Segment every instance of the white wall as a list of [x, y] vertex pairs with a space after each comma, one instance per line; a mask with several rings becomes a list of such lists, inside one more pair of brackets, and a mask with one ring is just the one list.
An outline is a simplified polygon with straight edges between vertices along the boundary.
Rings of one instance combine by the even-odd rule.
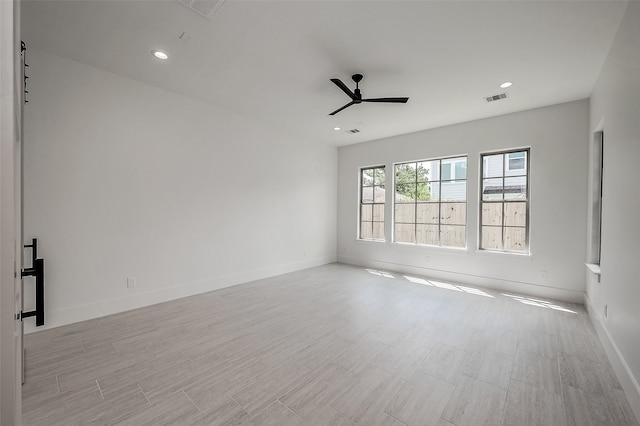
[[[601, 281], [598, 283], [594, 275], [588, 273], [587, 302], [591, 316], [621, 380], [636, 415], [640, 420], [640, 308], [640, 223], [638, 219], [640, 211], [640, 91], [640, 3], [631, 1], [628, 6], [613, 44], [599, 78], [591, 100], [591, 131], [604, 130], [604, 165], [602, 223]], [[608, 305], [608, 316], [604, 317], [604, 306]]]
[[[588, 141], [588, 123], [589, 101], [583, 100], [371, 142], [339, 148], [338, 249], [338, 259], [342, 262], [424, 275], [435, 278], [581, 302], [585, 289], [585, 267]], [[358, 173], [361, 166], [386, 165], [387, 182], [391, 182], [392, 163], [457, 155], [468, 155], [467, 250], [402, 245], [389, 242], [357, 241]], [[530, 238], [531, 256], [478, 251], [478, 213], [480, 153], [490, 151], [530, 146]], [[386, 229], [387, 241], [391, 235], [392, 191], [387, 191]]]
[[[290, 271], [335, 261], [337, 149], [303, 140], [259, 122], [184, 97], [40, 51], [30, 50], [30, 99], [25, 114], [25, 238], [38, 237], [42, 255], [46, 261], [46, 326], [56, 326]], [[136, 277], [136, 288], [126, 288], [126, 277]]]

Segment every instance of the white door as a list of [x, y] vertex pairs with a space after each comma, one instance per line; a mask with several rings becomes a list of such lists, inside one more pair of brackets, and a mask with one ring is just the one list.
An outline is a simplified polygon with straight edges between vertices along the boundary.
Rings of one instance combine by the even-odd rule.
[[22, 286], [20, 274], [22, 258], [21, 221], [21, 178], [20, 154], [22, 119], [22, 92], [19, 26], [19, 1], [0, 1], [0, 177], [0, 318], [0, 381], [0, 425], [21, 425], [22, 341], [22, 323], [19, 318], [22, 306]]
[[[22, 213], [23, 201], [22, 169], [23, 161], [23, 123], [24, 89], [21, 83], [24, 79], [24, 55], [25, 53], [24, 46], [20, 41], [21, 49], [21, 59], [18, 64], [19, 68], [18, 73], [20, 86], [16, 95], [18, 102], [17, 108], [19, 112], [17, 137], [14, 149], [14, 191], [16, 242], [16, 273], [14, 286], [15, 298], [15, 308], [16, 312], [21, 314], [24, 308], [23, 297], [23, 282], [21, 272], [24, 265], [24, 243]], [[20, 321], [16, 325], [19, 330], [16, 330], [16, 366], [20, 376], [20, 394], [21, 392], [21, 386], [24, 382], [24, 364], [23, 360], [24, 350], [23, 342], [24, 332], [24, 322], [20, 317]]]

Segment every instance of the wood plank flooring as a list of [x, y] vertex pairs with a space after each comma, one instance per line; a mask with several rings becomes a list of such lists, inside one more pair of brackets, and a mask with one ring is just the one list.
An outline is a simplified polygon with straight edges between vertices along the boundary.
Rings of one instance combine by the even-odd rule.
[[472, 425], [639, 426], [582, 306], [499, 292], [345, 265], [331, 264], [89, 321], [26, 335], [26, 383], [23, 388], [23, 425], [227, 425], [410, 426], [414, 425], [457, 426]]

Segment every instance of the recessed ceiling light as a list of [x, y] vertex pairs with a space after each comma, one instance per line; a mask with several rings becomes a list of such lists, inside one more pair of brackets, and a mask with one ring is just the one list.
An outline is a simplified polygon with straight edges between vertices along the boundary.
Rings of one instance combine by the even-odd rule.
[[153, 50], [151, 53], [157, 58], [163, 60], [164, 60], [168, 59], [168, 55], [165, 52], [157, 50]]
[[339, 127], [334, 127], [333, 129], [337, 131], [341, 130], [341, 128]]
[[500, 85], [500, 88], [507, 88], [513, 85], [512, 84], [511, 82], [505, 82]]

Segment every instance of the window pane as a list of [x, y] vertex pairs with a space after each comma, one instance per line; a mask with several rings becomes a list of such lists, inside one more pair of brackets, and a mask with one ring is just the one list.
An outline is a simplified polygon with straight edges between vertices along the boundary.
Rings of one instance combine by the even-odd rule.
[[441, 225], [440, 243], [442, 246], [451, 247], [465, 247], [466, 245], [465, 226], [459, 226], [443, 225], [442, 227]]
[[382, 222], [373, 222], [373, 233], [372, 235], [374, 239], [378, 239], [383, 240], [384, 238], [384, 223]]
[[512, 153], [508, 154], [508, 167], [510, 171], [519, 170], [525, 170], [525, 152], [519, 152], [517, 153]]
[[395, 224], [395, 236], [394, 240], [397, 242], [415, 243], [415, 224]]
[[519, 199], [526, 200], [526, 179], [525, 175], [520, 177], [511, 177], [505, 178], [505, 185], [504, 189], [505, 195], [505, 199]]
[[363, 187], [362, 190], [362, 203], [372, 203], [373, 201], [373, 187]]
[[418, 203], [416, 211], [417, 215], [416, 220], [417, 223], [421, 223], [438, 224], [439, 216], [439, 203]]
[[483, 186], [482, 197], [483, 201], [492, 200], [503, 200], [503, 193], [502, 195], [503, 188], [503, 181], [502, 177], [497, 179], [483, 179]]
[[406, 202], [415, 201], [416, 187], [416, 183], [402, 183], [396, 185], [395, 196], [395, 202]]
[[441, 201], [466, 201], [467, 180], [457, 180], [455, 181], [447, 181], [441, 183], [442, 192], [441, 197]]
[[426, 184], [428, 188], [428, 191], [430, 195], [430, 199], [427, 201], [431, 201], [438, 202], [440, 199], [440, 193], [441, 183], [439, 182], [430, 182]]
[[503, 203], [482, 203], [482, 225], [487, 225], [502, 226], [502, 213]]
[[442, 224], [461, 225], [466, 225], [466, 203], [441, 203], [441, 211], [440, 215]]
[[384, 188], [379, 186], [375, 186], [374, 188], [373, 186], [374, 202], [377, 203], [384, 203], [385, 201], [385, 192]]
[[375, 185], [381, 186], [384, 187], [385, 183], [385, 169], [383, 168], [378, 168], [376, 169], [375, 170], [375, 177], [374, 175], [375, 181]]
[[432, 161], [427, 161], [418, 163], [418, 181], [422, 182], [429, 181], [436, 181], [440, 179], [439, 172], [439, 168], [440, 160], [434, 160]]
[[502, 227], [482, 226], [482, 242], [481, 249], [493, 249], [502, 250]]
[[526, 226], [526, 202], [509, 202], [504, 205], [505, 222], [505, 226]]
[[377, 221], [379, 221], [383, 222], [384, 220], [384, 204], [376, 204], [374, 205], [373, 206], [373, 211], [372, 220]]
[[372, 186], [374, 183], [374, 169], [363, 169], [362, 172], [362, 176], [361, 185], [364, 186]]
[[438, 195], [439, 183], [428, 182], [426, 183], [397, 184], [396, 189], [395, 198], [396, 202], [428, 201], [438, 201]]
[[455, 163], [455, 179], [466, 179], [467, 175], [466, 173], [467, 171], [467, 163], [466, 158], [462, 159], [456, 159]]
[[360, 237], [363, 239], [368, 239], [372, 238], [372, 222], [361, 222], [360, 227]]
[[451, 178], [451, 163], [445, 163], [443, 162], [441, 166], [441, 180], [450, 180]]
[[361, 221], [370, 221], [374, 218], [372, 213], [373, 209], [373, 205], [371, 204], [361, 204]]
[[483, 178], [498, 177], [503, 176], [504, 162], [504, 154], [498, 154], [496, 155], [491, 155], [483, 156]]
[[418, 244], [435, 245], [439, 245], [438, 234], [438, 225], [416, 225], [416, 241]]
[[395, 209], [395, 223], [415, 223], [415, 210], [416, 204], [396, 204]]
[[432, 187], [437, 184], [430, 182], [424, 183], [417, 183], [417, 190], [416, 201], [429, 201], [433, 200]]
[[400, 164], [395, 166], [395, 182], [398, 184], [408, 183], [412, 183], [416, 182], [416, 163], [409, 163], [407, 164]]
[[507, 169], [505, 175], [508, 176], [522, 175], [526, 175], [527, 171], [526, 169], [527, 159], [527, 151], [521, 151], [507, 154]]
[[526, 228], [512, 228], [508, 227], [504, 229], [504, 240], [505, 250], [514, 251], [526, 251]]

